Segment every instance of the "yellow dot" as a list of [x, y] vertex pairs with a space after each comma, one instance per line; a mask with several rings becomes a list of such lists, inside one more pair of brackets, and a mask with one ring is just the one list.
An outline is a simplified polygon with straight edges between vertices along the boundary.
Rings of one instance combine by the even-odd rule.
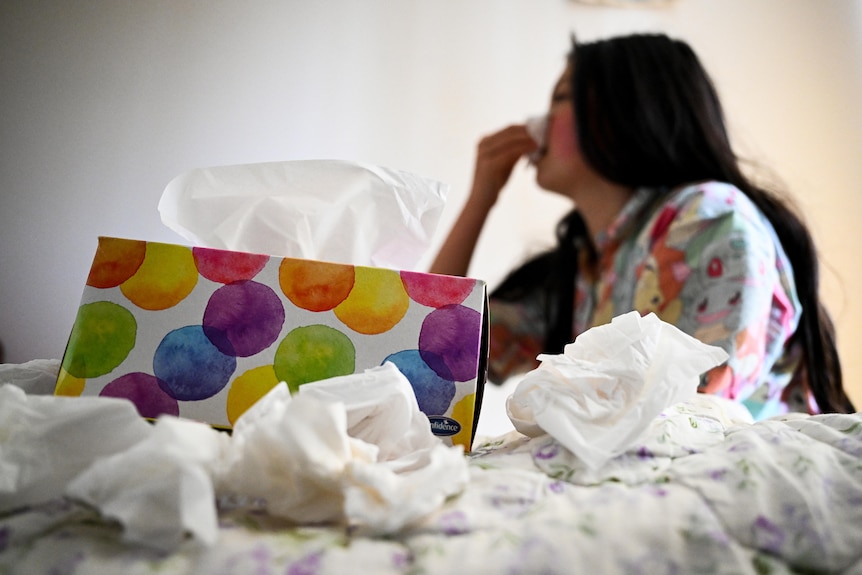
[[355, 271], [355, 279], [354, 286], [345, 300], [334, 308], [335, 315], [348, 327], [359, 333], [370, 335], [382, 333], [394, 327], [405, 315], [409, 305], [409, 297], [398, 272], [391, 270], [356, 266]]
[[120, 286], [121, 291], [133, 303], [142, 309], [151, 310], [161, 310], [173, 307], [189, 295], [196, 285], [199, 276], [191, 249], [183, 246], [157, 243], [147, 243], [144, 260], [137, 272]]
[[68, 373], [65, 369], [61, 368], [55, 388], [55, 395], [60, 396], [69, 396], [74, 397], [81, 396], [85, 387], [86, 379], [76, 377]]
[[471, 450], [471, 439], [474, 416], [476, 394], [474, 393], [464, 396], [453, 408], [451, 417], [461, 424], [461, 431], [452, 436], [453, 445], [463, 445], [466, 453]]
[[233, 426], [237, 419], [255, 403], [279, 383], [272, 365], [265, 365], [246, 371], [235, 379], [228, 392], [226, 409], [229, 422]]

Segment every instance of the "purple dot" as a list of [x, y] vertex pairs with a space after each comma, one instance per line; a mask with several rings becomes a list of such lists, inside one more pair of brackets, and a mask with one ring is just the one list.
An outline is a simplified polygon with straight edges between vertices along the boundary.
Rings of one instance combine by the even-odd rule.
[[278, 338], [285, 319], [284, 306], [272, 288], [257, 282], [244, 280], [228, 284], [215, 291], [210, 298], [204, 314], [203, 323], [205, 333], [222, 353], [238, 357], [247, 357], [257, 354], [270, 346]]
[[177, 416], [179, 415], [179, 406], [177, 401], [162, 390], [156, 377], [142, 372], [134, 372], [122, 376], [114, 380], [105, 386], [98, 395], [102, 396], [128, 399], [134, 404], [138, 412], [142, 417], [154, 419], [163, 414]]
[[473, 309], [459, 305], [449, 305], [433, 311], [426, 316], [420, 332], [419, 349], [423, 359], [440, 377], [457, 381], [469, 381], [477, 376], [481, 326], [481, 314]]
[[389, 361], [396, 365], [408, 380], [413, 388], [420, 410], [427, 415], [442, 415], [447, 412], [456, 391], [454, 381], [442, 378], [426, 364], [418, 350], [406, 350], [388, 356], [384, 361]]
[[202, 326], [187, 326], [168, 333], [159, 345], [154, 355], [153, 364], [154, 373], [162, 389], [173, 398], [186, 401], [201, 400], [213, 396], [224, 388], [236, 368], [236, 358], [222, 353], [204, 333]]

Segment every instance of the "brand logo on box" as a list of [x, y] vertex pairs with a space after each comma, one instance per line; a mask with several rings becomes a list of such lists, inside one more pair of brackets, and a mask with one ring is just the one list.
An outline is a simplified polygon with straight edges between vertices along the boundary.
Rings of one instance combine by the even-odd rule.
[[461, 432], [461, 425], [456, 420], [443, 416], [430, 416], [429, 419], [432, 431], [435, 435], [442, 436], [451, 436]]

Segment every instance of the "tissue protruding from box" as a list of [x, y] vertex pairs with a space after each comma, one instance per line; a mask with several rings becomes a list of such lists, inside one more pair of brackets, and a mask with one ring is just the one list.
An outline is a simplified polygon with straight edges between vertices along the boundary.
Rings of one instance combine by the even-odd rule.
[[448, 188], [445, 184], [406, 172], [369, 164], [337, 160], [297, 160], [193, 169], [177, 177], [168, 184], [158, 205], [163, 223], [189, 241], [198, 246], [305, 259], [406, 270], [413, 270], [427, 250], [442, 213]]

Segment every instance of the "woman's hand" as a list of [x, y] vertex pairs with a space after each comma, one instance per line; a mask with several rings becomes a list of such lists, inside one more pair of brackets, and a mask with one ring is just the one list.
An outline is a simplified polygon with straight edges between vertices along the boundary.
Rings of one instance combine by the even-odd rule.
[[494, 205], [502, 189], [508, 181], [515, 166], [521, 157], [527, 155], [536, 150], [538, 145], [529, 134], [524, 125], [512, 125], [485, 137], [478, 144], [474, 176], [469, 202], [476, 202], [487, 210]]
[[433, 273], [462, 276], [466, 274], [480, 234], [491, 208], [495, 203], [500, 192], [507, 182], [515, 165], [521, 157], [535, 150], [537, 145], [523, 125], [512, 125], [482, 139], [479, 143], [472, 188], [468, 200], [432, 264], [429, 271]]

